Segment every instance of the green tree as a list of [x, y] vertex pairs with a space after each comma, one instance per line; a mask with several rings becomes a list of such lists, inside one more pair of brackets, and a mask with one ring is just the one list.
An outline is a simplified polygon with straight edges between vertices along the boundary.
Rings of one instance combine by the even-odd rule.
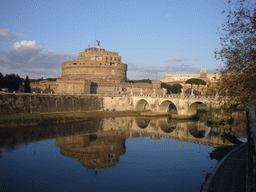
[[192, 79], [188, 79], [185, 83], [187, 84], [191, 84], [191, 89], [193, 84], [196, 85], [206, 85], [206, 82], [204, 80], [196, 78], [190, 78]]
[[0, 71], [0, 91], [3, 87], [4, 89], [4, 77], [2, 73]]
[[46, 80], [51, 81], [56, 81], [56, 78], [46, 78]]
[[173, 93], [176, 94], [181, 92], [182, 86], [183, 85], [178, 84], [170, 85], [165, 83], [161, 83], [161, 88], [166, 88], [167, 90], [167, 94]]
[[127, 80], [128, 83], [150, 83], [151, 85], [152, 81], [152, 79], [151, 81], [148, 77], [148, 79], [136, 80]]
[[172, 93], [176, 94], [181, 93], [182, 85], [180, 84], [175, 84], [173, 85], [172, 85], [170, 90], [171, 90]]
[[18, 89], [21, 85], [22, 83], [22, 79], [18, 76], [20, 75], [10, 74], [11, 75], [6, 74], [4, 78], [4, 86], [10, 90], [8, 91], [14, 91]]
[[24, 89], [25, 93], [30, 93], [31, 92], [30, 81], [27, 75], [26, 78], [24, 82]]

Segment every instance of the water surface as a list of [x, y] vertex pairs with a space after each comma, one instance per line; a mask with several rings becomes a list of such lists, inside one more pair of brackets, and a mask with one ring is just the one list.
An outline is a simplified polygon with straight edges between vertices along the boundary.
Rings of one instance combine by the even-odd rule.
[[217, 163], [216, 159], [211, 159], [209, 154], [219, 145], [232, 145], [216, 130], [199, 121], [174, 121], [167, 117], [161, 118], [118, 117], [70, 124], [26, 128], [4, 129], [0, 130], [0, 187], [1, 191], [200, 191], [201, 187], [205, 180], [207, 174], [211, 172]]

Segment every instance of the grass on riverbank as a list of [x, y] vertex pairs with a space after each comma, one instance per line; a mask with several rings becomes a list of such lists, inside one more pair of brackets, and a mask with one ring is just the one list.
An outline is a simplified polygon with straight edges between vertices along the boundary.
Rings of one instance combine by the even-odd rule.
[[36, 114], [22, 114], [8, 115], [4, 115], [0, 116], [0, 127], [5, 127], [24, 126], [28, 126], [42, 124], [47, 124], [64, 123], [69, 122], [82, 121], [97, 118], [111, 117], [126, 116], [134, 116], [140, 115], [140, 112], [132, 111], [121, 111], [111, 112], [98, 111], [94, 112], [74, 113], [58, 113]]
[[0, 125], [1, 127], [5, 127], [9, 125], [12, 126], [18, 125], [35, 124], [44, 124], [59, 123], [67, 121], [72, 121], [86, 119], [86, 118], [79, 117], [73, 116], [68, 116], [68, 114], [23, 114], [21, 115], [13, 115], [1, 116], [0, 121]]

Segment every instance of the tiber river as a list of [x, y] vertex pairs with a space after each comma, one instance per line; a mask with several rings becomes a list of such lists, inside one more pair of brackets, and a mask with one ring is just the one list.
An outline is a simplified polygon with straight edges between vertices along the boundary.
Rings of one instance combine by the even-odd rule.
[[[129, 117], [116, 117], [87, 121], [78, 123], [26, 128], [12, 128], [0, 130], [0, 191], [52, 191], [56, 192], [62, 191], [170, 191], [198, 192], [206, 179], [206, 175], [212, 172], [218, 161], [210, 158], [210, 154], [218, 145], [232, 145], [232, 143], [223, 137], [216, 128], [212, 128], [199, 121], [176, 121], [166, 117], [157, 118]], [[246, 136], [244, 131], [239, 130], [236, 136], [243, 140]]]

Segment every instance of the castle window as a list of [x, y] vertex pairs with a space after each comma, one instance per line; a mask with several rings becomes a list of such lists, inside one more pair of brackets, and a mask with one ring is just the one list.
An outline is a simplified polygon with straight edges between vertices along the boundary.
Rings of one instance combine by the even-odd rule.
[[112, 60], [112, 57], [110, 57], [110, 60]]
[[77, 65], [77, 63], [73, 63], [73, 65]]
[[102, 65], [102, 63], [99, 64]]

